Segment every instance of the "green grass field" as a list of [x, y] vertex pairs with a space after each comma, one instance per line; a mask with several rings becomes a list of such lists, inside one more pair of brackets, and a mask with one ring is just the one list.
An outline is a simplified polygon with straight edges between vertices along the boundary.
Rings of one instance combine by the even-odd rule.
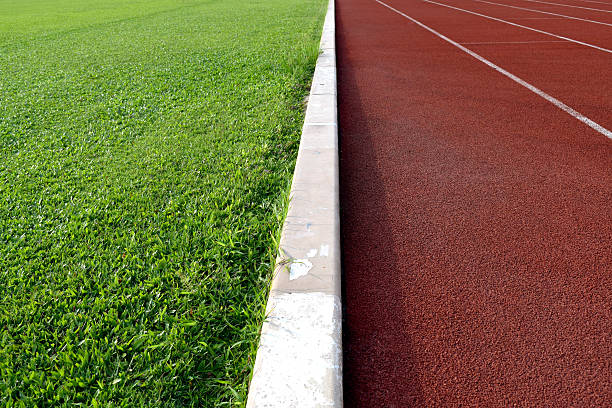
[[0, 0], [0, 406], [243, 406], [279, 230], [282, 220], [303, 117], [302, 101], [314, 66], [326, 0]]

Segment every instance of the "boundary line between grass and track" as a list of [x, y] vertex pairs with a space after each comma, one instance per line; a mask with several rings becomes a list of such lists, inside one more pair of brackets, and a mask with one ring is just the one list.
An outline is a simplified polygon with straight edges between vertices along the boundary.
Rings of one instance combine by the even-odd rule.
[[338, 138], [334, 0], [330, 0], [320, 42], [320, 52], [314, 74], [291, 188], [289, 208], [282, 230], [278, 256], [266, 309], [266, 318], [263, 324], [247, 400], [247, 408], [283, 408], [300, 407], [341, 408], [343, 404], [342, 371], [342, 326], [339, 199]]
[[539, 10], [509, 5], [501, 3], [491, 2], [483, 0], [471, 0], [473, 1], [493, 5], [510, 8], [528, 11], [543, 14], [558, 16], [563, 18], [576, 20], [586, 22], [608, 26], [612, 26], [612, 24], [593, 20], [560, 14]]
[[582, 45], [602, 51], [609, 53], [612, 53], [612, 50], [601, 47], [583, 42], [566, 37], [558, 35], [541, 30], [515, 23], [514, 23], [501, 19], [476, 12], [456, 7], [444, 3], [440, 3], [430, 0], [421, 0], [427, 3], [435, 4], [441, 6], [471, 14], [496, 21], [502, 22], [510, 25], [522, 28], [543, 34], [562, 39], [571, 42]]
[[485, 64], [524, 87], [530, 90], [575, 118], [608, 138], [612, 139], [612, 131], [609, 130], [588, 118], [562, 102], [511, 73], [496, 65], [492, 62], [440, 33], [417, 20], [411, 17], [387, 4], [379, 0], [373, 0], [416, 24], [456, 47]]

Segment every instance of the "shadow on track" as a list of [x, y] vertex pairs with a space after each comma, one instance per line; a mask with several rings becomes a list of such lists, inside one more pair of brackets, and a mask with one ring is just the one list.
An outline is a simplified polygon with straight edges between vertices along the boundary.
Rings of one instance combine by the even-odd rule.
[[340, 190], [342, 254], [343, 263], [344, 347], [344, 398], [346, 407], [412, 407], [424, 405], [423, 395], [409, 337], [406, 332], [405, 311], [406, 307], [401, 289], [407, 282], [397, 271], [406, 270], [396, 252], [397, 245], [390, 230], [395, 221], [386, 203], [389, 197], [385, 190], [378, 167], [377, 153], [368, 117], [362, 106], [362, 102], [355, 76], [356, 67], [352, 64], [342, 37], [343, 27], [342, 17], [337, 16], [338, 102], [340, 126]]

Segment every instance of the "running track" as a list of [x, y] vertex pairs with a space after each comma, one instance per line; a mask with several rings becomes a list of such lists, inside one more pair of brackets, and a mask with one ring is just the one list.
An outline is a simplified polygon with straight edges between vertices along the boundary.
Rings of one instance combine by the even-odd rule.
[[345, 319], [345, 407], [479, 406], [494, 407], [612, 407], [612, 132], [612, 0], [430, 0], [336, 0], [341, 163], [341, 192]]

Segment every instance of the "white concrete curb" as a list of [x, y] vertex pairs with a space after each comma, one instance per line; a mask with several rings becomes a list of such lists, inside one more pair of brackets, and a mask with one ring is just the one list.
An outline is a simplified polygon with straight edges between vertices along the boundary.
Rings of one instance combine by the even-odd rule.
[[280, 244], [280, 251], [266, 311], [267, 317], [263, 326], [246, 408], [288, 408], [343, 407], [342, 376], [342, 329], [339, 220], [338, 133], [336, 90], [335, 20], [334, 0], [330, 0], [320, 43], [321, 52], [315, 70], [293, 180], [288, 214], [284, 224]]

